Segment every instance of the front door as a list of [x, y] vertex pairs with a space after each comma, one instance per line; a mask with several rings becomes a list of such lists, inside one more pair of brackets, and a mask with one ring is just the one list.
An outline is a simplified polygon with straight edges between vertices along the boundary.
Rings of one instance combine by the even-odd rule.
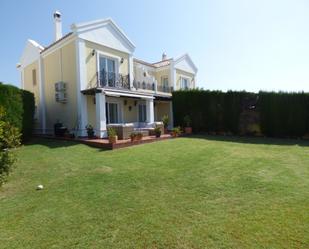
[[119, 123], [119, 105], [116, 103], [106, 103], [106, 113], [107, 123], [110, 124], [115, 124]]

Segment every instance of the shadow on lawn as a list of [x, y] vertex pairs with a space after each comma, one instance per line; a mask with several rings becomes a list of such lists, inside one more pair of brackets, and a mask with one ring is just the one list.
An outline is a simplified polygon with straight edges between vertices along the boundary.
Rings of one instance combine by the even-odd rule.
[[[75, 146], [82, 144], [81, 142], [72, 140], [65, 140], [50, 138], [45, 138], [33, 137], [31, 140], [24, 144], [24, 145], [28, 146], [35, 145], [41, 145], [47, 147], [51, 149], [68, 147]], [[99, 151], [105, 151], [109, 149], [101, 148], [95, 148]], [[89, 146], [87, 145], [86, 145], [84, 146]], [[91, 147], [90, 145], [89, 147]], [[94, 148], [93, 146], [92, 148]]]
[[278, 138], [262, 137], [255, 137], [235, 136], [229, 136], [213, 135], [201, 134], [198, 134], [190, 136], [187, 138], [194, 138], [210, 140], [215, 141], [219, 141], [237, 143], [254, 144], [275, 145], [289, 146], [294, 145], [305, 146], [309, 146], [309, 141], [304, 140], [300, 139]]

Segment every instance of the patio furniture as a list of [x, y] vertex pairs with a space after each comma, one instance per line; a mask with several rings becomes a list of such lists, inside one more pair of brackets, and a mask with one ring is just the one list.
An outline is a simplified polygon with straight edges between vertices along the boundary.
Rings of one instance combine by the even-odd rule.
[[130, 123], [126, 124], [111, 124], [107, 125], [107, 128], [111, 128], [111, 127], [115, 129], [117, 133], [118, 139], [122, 140], [124, 139], [128, 139], [130, 138], [130, 134], [134, 131], [134, 125]]

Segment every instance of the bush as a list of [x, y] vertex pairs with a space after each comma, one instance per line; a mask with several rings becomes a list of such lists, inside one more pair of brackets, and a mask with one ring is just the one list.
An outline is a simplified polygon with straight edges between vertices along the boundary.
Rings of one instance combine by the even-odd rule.
[[180, 91], [173, 92], [173, 105], [175, 126], [179, 126], [183, 125], [184, 119], [188, 114], [191, 118], [193, 130], [197, 132], [224, 133], [229, 133], [243, 135], [261, 135], [261, 131], [265, 136], [286, 137], [301, 137], [309, 133], [309, 94], [305, 93], [259, 92], [258, 94], [241, 91], [229, 91], [225, 93], [220, 91], [211, 91], [195, 89], [194, 90]]
[[30, 92], [25, 90], [21, 90], [22, 92], [23, 116], [22, 114], [22, 140], [23, 142], [27, 141], [31, 138], [33, 129], [33, 122], [35, 109], [35, 105], [34, 94]]
[[0, 108], [0, 186], [4, 183], [11, 170], [12, 164], [14, 163], [15, 159], [10, 149], [11, 149], [19, 145], [19, 141], [20, 135], [18, 129], [11, 125], [8, 121], [8, 116], [5, 112], [3, 107], [1, 105]]
[[0, 82], [0, 105], [4, 107], [6, 111], [6, 117], [8, 122], [15, 127], [19, 129], [22, 133], [22, 140], [27, 141], [31, 137], [33, 128], [33, 121], [35, 105], [34, 96], [31, 92], [23, 90], [11, 85], [5, 85]]

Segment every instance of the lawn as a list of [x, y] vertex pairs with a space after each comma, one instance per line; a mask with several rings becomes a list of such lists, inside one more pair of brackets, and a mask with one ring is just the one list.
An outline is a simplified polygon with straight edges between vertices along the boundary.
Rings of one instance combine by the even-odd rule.
[[[38, 140], [17, 150], [18, 161], [9, 181], [0, 191], [0, 248], [134, 248], [309, 248], [309, 143], [303, 143], [296, 140], [284, 140], [253, 138], [194, 137], [176, 139], [111, 151], [103, 151], [83, 145], [64, 141]], [[41, 191], [34, 190], [38, 184], [43, 184], [45, 188]]]

